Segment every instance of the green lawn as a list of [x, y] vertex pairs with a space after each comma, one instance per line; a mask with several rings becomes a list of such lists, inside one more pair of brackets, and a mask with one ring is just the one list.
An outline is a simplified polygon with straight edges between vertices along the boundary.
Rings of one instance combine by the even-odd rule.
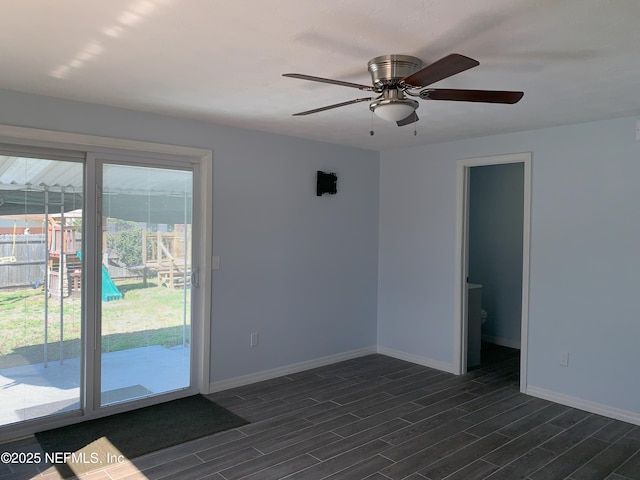
[[[149, 283], [147, 288], [136, 280], [115, 282], [124, 295], [123, 299], [102, 303], [102, 353], [153, 345], [172, 347], [183, 344], [183, 308], [184, 294], [182, 290], [172, 290]], [[41, 290], [28, 289], [14, 292], [0, 292], [0, 368], [44, 362], [45, 293]], [[81, 307], [81, 296], [77, 294], [63, 299], [63, 333], [62, 350], [63, 358], [80, 357]], [[49, 361], [60, 360], [60, 299], [51, 297], [48, 303], [48, 335], [47, 357]], [[187, 303], [187, 318], [189, 318], [189, 304]], [[190, 332], [187, 324], [187, 340]]]

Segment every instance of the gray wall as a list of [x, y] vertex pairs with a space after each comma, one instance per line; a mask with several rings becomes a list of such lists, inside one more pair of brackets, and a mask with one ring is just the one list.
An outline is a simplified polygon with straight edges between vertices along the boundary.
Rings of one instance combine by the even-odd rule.
[[[436, 361], [453, 363], [456, 190], [456, 161], [460, 159], [530, 151], [532, 155], [532, 193], [528, 380], [529, 386], [640, 415], [640, 383], [638, 379], [640, 324], [637, 312], [637, 273], [640, 269], [638, 242], [640, 235], [640, 187], [640, 143], [635, 140], [635, 118], [624, 118], [389, 151], [381, 154], [378, 325], [378, 344]], [[560, 351], [570, 352], [569, 367], [559, 366]]]
[[[201, 122], [0, 90], [0, 123], [5, 124], [213, 149], [213, 253], [221, 257], [221, 269], [214, 272], [213, 291], [211, 382], [376, 345], [377, 257], [379, 155], [374, 152], [246, 130], [223, 127]], [[315, 197], [316, 169], [338, 173], [338, 195]], [[259, 347], [249, 348], [250, 332], [259, 332]]]
[[522, 269], [524, 186], [524, 165], [520, 163], [470, 167], [469, 208], [469, 275], [471, 283], [482, 284], [482, 306], [488, 313], [487, 321], [482, 328], [483, 337], [487, 341], [513, 347], [519, 347], [520, 343], [522, 302]]
[[[169, 117], [0, 90], [0, 123], [208, 148], [214, 151], [214, 253], [221, 256], [221, 269], [214, 273], [212, 335], [212, 382], [376, 344], [444, 364], [453, 364], [456, 167], [457, 159], [533, 151], [529, 333], [529, 386], [640, 414], [640, 384], [638, 376], [640, 326], [635, 299], [640, 231], [639, 211], [640, 143], [635, 141], [635, 119], [627, 118], [402, 149], [379, 153]], [[317, 198], [313, 191], [314, 172], [318, 169], [338, 172], [338, 196]], [[260, 347], [249, 349], [249, 332], [260, 331]], [[559, 351], [570, 352], [569, 367], [559, 367]]]

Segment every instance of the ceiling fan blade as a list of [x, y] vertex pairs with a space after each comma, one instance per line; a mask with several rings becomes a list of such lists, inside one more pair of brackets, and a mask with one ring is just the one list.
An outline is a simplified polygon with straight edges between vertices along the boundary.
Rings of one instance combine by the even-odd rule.
[[453, 53], [427, 66], [403, 79], [403, 83], [416, 87], [422, 87], [430, 85], [436, 82], [479, 65], [478, 61], [459, 54]]
[[355, 88], [366, 91], [374, 91], [373, 87], [365, 85], [342, 81], [307, 75], [294, 73], [283, 74], [284, 77], [293, 78], [331, 84], [335, 85], [344, 86], [348, 87]]
[[517, 103], [523, 96], [523, 92], [513, 91], [500, 91], [478, 90], [454, 89], [428, 89], [420, 93], [421, 98], [427, 100], [447, 100], [452, 101], [475, 102], [490, 103], [513, 104]]
[[414, 123], [418, 121], [419, 119], [416, 112], [415, 111], [410, 114], [410, 115], [403, 119], [396, 122], [399, 127]]
[[353, 104], [366, 101], [370, 101], [374, 99], [372, 96], [368, 98], [361, 98], [340, 103], [322, 107], [311, 110], [301, 112], [293, 114], [293, 116], [302, 116], [320, 112], [323, 111], [336, 108]]

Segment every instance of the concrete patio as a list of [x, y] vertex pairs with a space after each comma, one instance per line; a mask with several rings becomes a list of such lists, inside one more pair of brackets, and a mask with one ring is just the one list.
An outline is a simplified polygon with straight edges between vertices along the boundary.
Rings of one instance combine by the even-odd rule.
[[[80, 358], [73, 358], [58, 362], [49, 362], [46, 367], [43, 363], [16, 367], [0, 370], [0, 426], [57, 413], [79, 409], [80, 382]], [[190, 347], [167, 348], [157, 345], [108, 353], [102, 355], [102, 380], [103, 404], [151, 395], [187, 387], [189, 382]]]

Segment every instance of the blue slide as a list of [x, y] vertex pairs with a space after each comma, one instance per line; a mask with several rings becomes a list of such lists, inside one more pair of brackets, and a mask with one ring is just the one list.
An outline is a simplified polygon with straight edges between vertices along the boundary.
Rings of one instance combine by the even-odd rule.
[[[105, 302], [122, 299], [123, 295], [117, 288], [104, 265], [102, 265], [102, 300]], [[82, 257], [81, 252], [76, 253], [81, 260]]]
[[122, 299], [123, 295], [118, 289], [111, 278], [105, 266], [102, 264], [102, 300], [105, 302]]

